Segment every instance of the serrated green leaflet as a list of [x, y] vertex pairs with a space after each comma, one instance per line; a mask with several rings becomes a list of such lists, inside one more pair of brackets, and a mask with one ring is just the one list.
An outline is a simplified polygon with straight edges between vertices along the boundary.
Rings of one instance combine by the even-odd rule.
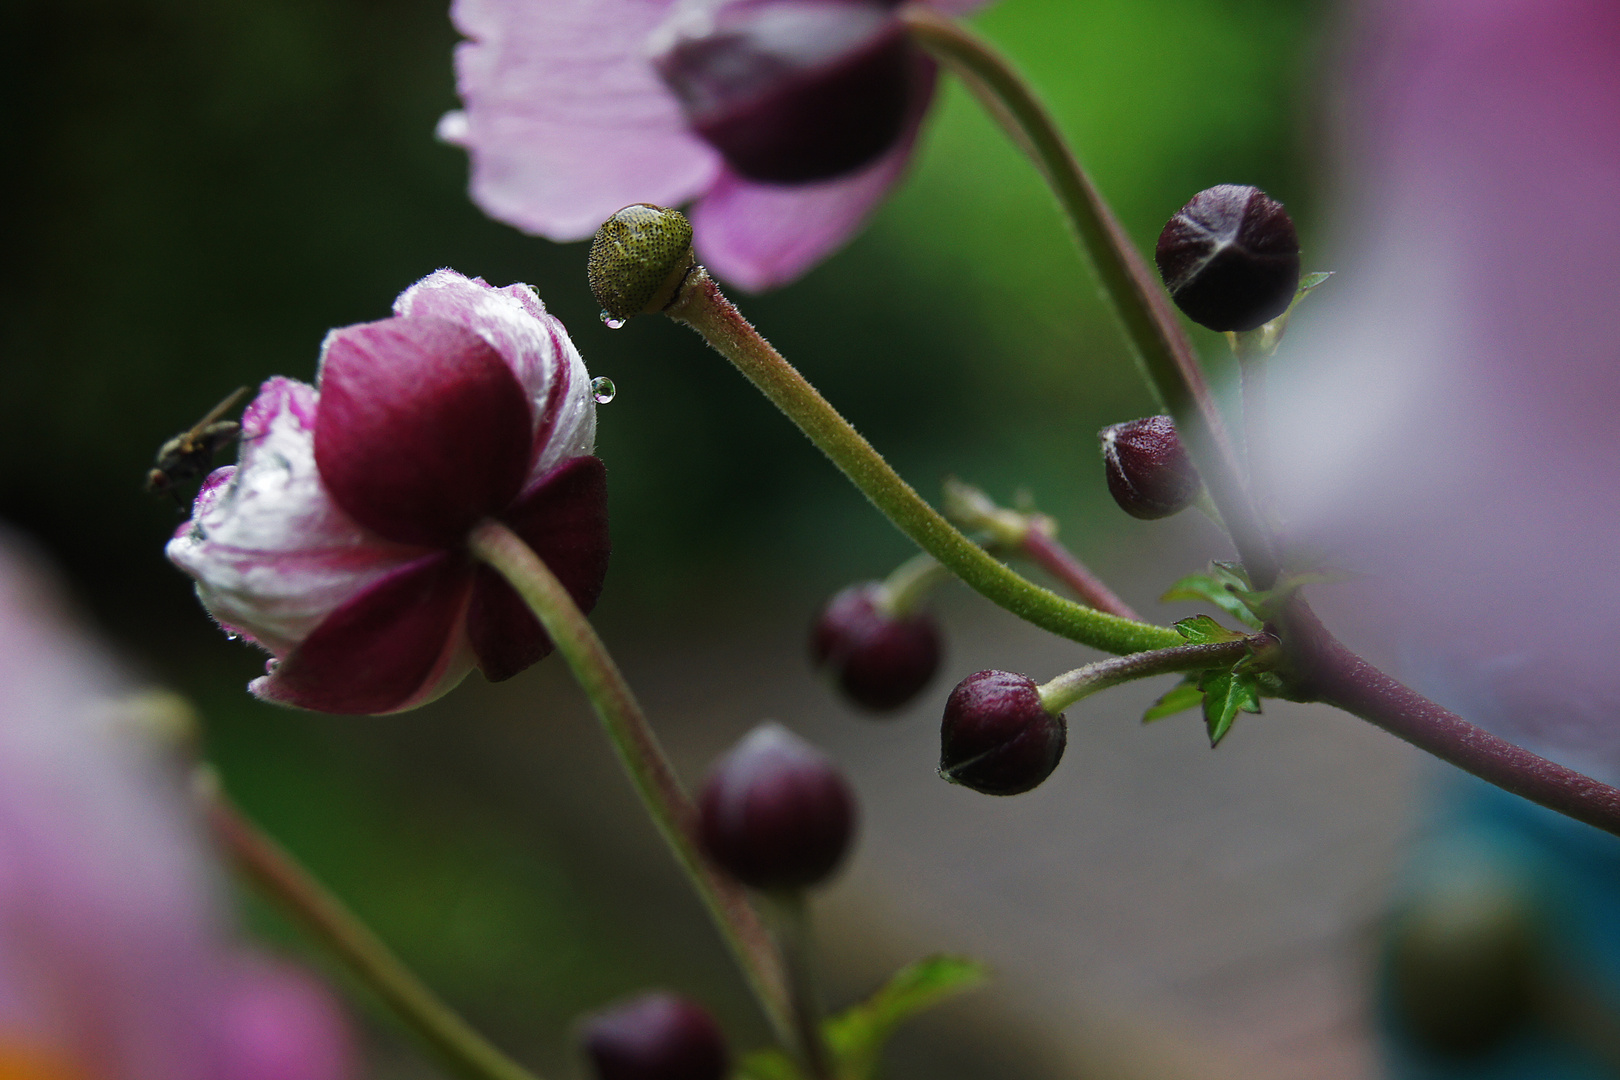
[[962, 957], [942, 955], [923, 959], [900, 970], [866, 1001], [853, 1006], [827, 1022], [825, 1029], [830, 1047], [839, 1064], [839, 1076], [845, 1080], [871, 1080], [876, 1076], [882, 1049], [895, 1029], [903, 1022], [948, 998], [972, 988], [985, 980], [987, 971], [979, 963]]
[[1183, 578], [1172, 585], [1160, 598], [1161, 602], [1172, 602], [1180, 600], [1205, 600], [1237, 619], [1257, 629], [1262, 625], [1245, 602], [1236, 592], [1233, 585], [1208, 574], [1193, 574]]
[[1206, 673], [1200, 684], [1204, 692], [1203, 707], [1207, 730], [1212, 748], [1219, 744], [1231, 728], [1239, 712], [1260, 713], [1260, 702], [1257, 677], [1253, 675], [1225, 671]]
[[1174, 628], [1191, 644], [1205, 644], [1226, 642], [1245, 638], [1244, 634], [1225, 628], [1208, 615], [1198, 615], [1180, 620], [1174, 624]]
[[1164, 695], [1144, 713], [1142, 720], [1144, 724], [1194, 708], [1201, 704], [1204, 696], [1203, 691], [1198, 688], [1196, 676], [1191, 676]]

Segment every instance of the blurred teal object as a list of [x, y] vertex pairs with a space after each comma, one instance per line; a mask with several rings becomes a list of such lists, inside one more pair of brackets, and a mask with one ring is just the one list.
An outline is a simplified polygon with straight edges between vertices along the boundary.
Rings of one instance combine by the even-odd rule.
[[1407, 883], [1385, 935], [1378, 984], [1378, 1016], [1390, 1075], [1401, 1080], [1596, 1080], [1620, 1076], [1620, 841], [1468, 777], [1449, 775], [1437, 786], [1431, 832], [1414, 853]]

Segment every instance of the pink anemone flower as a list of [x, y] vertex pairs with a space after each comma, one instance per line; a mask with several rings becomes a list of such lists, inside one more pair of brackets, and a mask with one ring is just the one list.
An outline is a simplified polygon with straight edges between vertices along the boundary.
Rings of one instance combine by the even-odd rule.
[[0, 1077], [39, 1080], [339, 1080], [353, 1075], [354, 1055], [347, 1025], [330, 993], [303, 970], [254, 953], [231, 939], [217, 908], [221, 887], [187, 798], [184, 774], [136, 717], [139, 711], [109, 659], [77, 635], [36, 566], [0, 539]]
[[[908, 38], [885, 0], [454, 0], [451, 18], [468, 39], [455, 52], [462, 109], [442, 118], [439, 137], [470, 152], [472, 198], [491, 217], [558, 242], [585, 239], [616, 209], [638, 201], [673, 206], [689, 203], [698, 255], [712, 271], [747, 290], [765, 290], [790, 282], [845, 244], [904, 173], [935, 86], [936, 67]], [[986, 0], [923, 0], [942, 14], [966, 14]]]
[[323, 342], [317, 387], [281, 377], [269, 379], [243, 415], [240, 462], [211, 474], [166, 555], [196, 580], [199, 599], [227, 632], [250, 639], [273, 654], [267, 673], [249, 688], [263, 699], [329, 713], [374, 714], [411, 709], [448, 691], [476, 664], [492, 681], [509, 678], [549, 653], [552, 643], [518, 596], [496, 573], [472, 560], [464, 542], [470, 529], [487, 518], [505, 522], [535, 550], [587, 611], [601, 592], [609, 552], [604, 468], [592, 454], [595, 408], [585, 367], [563, 328], [526, 285], [497, 287], [442, 269], [402, 293], [391, 318], [332, 331]]

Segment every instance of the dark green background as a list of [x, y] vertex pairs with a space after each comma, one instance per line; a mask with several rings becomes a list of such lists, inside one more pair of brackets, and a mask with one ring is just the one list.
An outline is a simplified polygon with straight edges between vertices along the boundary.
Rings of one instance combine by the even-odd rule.
[[[449, 55], [455, 39], [442, 4], [400, 0], [71, 0], [6, 6], [0, 31], [3, 241], [0, 245], [0, 515], [50, 551], [95, 619], [136, 666], [198, 699], [229, 783], [434, 981], [520, 1052], [558, 1069], [572, 1014], [654, 979], [710, 993], [730, 1019], [749, 1016], [713, 943], [673, 929], [701, 924], [689, 899], [672, 893], [668, 927], [625, 894], [677, 887], [650, 839], [624, 841], [592, 817], [585, 778], [617, 783], [560, 669], [533, 677], [530, 692], [576, 719], [584, 735], [552, 738], [537, 753], [595, 753], [592, 766], [523, 764], [504, 786], [485, 775], [521, 722], [478, 717], [481, 690], [467, 687], [433, 710], [394, 720], [335, 721], [258, 706], [239, 689], [263, 659], [220, 638], [160, 553], [177, 511], [140, 491], [153, 450], [233, 387], [279, 373], [309, 379], [326, 329], [384, 316], [395, 293], [440, 265], [497, 282], [530, 281], [569, 326], [593, 373], [612, 376], [620, 396], [601, 411], [599, 452], [609, 465], [616, 554], [599, 618], [609, 639], [678, 631], [683, 622], [802, 620], [817, 597], [851, 579], [884, 573], [908, 548], [751, 387], [686, 331], [654, 318], [606, 331], [584, 285], [582, 246], [554, 246], [483, 218], [464, 196], [465, 156], [431, 139], [437, 116], [455, 105]], [[1006, 497], [1026, 486], [1060, 519], [1110, 521], [1095, 454], [1096, 428], [1153, 410], [1094, 285], [1035, 175], [953, 85], [934, 114], [918, 168], [861, 239], [794, 287], [741, 302], [747, 315], [928, 495], [952, 472]], [[1044, 94], [1129, 228], [1145, 245], [1190, 193], [1217, 182], [1256, 182], [1289, 205], [1310, 237], [1324, 5], [1283, 0], [1006, 0], [976, 20]], [[1108, 547], [1110, 533], [1066, 533], [1081, 553]]]

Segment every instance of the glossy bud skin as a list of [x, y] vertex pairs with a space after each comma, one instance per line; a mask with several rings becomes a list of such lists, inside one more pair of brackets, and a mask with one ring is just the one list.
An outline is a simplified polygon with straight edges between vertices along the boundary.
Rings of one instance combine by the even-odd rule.
[[916, 88], [915, 72], [920, 59], [889, 4], [860, 0], [742, 0], [725, 5], [693, 33], [677, 34], [654, 58], [654, 67], [677, 98], [692, 129], [717, 149], [736, 172], [755, 181], [782, 184], [810, 183], [846, 175], [875, 160], [900, 140]]
[[1051, 715], [1042, 705], [1037, 686], [1028, 676], [1003, 671], [987, 670], [970, 675], [955, 688], [946, 703], [941, 732], [941, 777], [984, 794], [1003, 796], [1021, 794], [1038, 786], [1051, 774], [1061, 760], [1066, 743], [1066, 722], [1063, 714]]
[[1154, 520], [1172, 515], [1192, 505], [1198, 497], [1202, 487], [1201, 479], [1177, 433], [1173, 420], [1167, 416], [1155, 416], [1110, 426], [1099, 433], [1104, 460], [1107, 486], [1118, 505], [1130, 515], [1143, 520]]
[[745, 884], [763, 890], [797, 889], [819, 883], [829, 877], [845, 855], [856, 824], [855, 796], [839, 770], [817, 749], [776, 723], [760, 724], [713, 768], [701, 794], [699, 808], [700, 841], [713, 861]]
[[1397, 1031], [1429, 1053], [1454, 1060], [1476, 1059], [1495, 1051], [1525, 1027], [1535, 1016], [1538, 984], [1542, 976], [1542, 949], [1535, 915], [1521, 897], [1488, 887], [1441, 890], [1418, 899], [1393, 922], [1386, 958], [1391, 1016]]
[[938, 668], [942, 652], [941, 637], [935, 618], [921, 610], [898, 616], [884, 611], [878, 602], [883, 587], [877, 581], [847, 587], [830, 599], [813, 624], [810, 648], [815, 667], [832, 675], [842, 693], [859, 706], [875, 711], [891, 711], [906, 705], [930, 681]]
[[1242, 185], [1220, 185], [1198, 193], [1166, 225], [1157, 242], [1155, 258], [1165, 284], [1176, 304], [1194, 321], [1216, 331], [1244, 331], [1256, 329], [1284, 312], [1293, 300], [1300, 278], [1300, 258], [1296, 230], [1283, 206], [1255, 187]]
[[686, 998], [656, 991], [627, 1001], [589, 1019], [582, 1029], [582, 1040], [597, 1080], [724, 1080], [729, 1064], [725, 1041], [720, 1029], [708, 1012]]
[[654, 313], [666, 307], [693, 264], [691, 223], [680, 211], [647, 204], [632, 204], [617, 211], [597, 230], [587, 260], [588, 284], [606, 316], [621, 321], [641, 313]]

